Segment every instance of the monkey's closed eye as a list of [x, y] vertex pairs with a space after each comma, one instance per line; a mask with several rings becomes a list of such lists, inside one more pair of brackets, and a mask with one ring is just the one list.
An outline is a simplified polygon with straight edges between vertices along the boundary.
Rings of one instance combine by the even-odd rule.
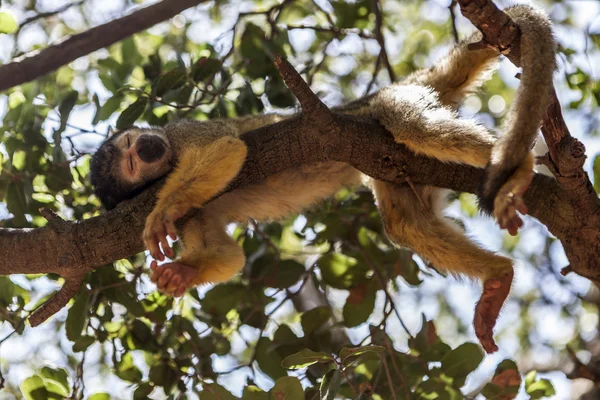
[[131, 144], [130, 143], [130, 136], [128, 133], [126, 136], [127, 144], [127, 148], [130, 148]]
[[129, 167], [131, 172], [135, 171], [134, 170], [133, 161], [133, 157], [134, 156], [130, 155], [129, 160]]

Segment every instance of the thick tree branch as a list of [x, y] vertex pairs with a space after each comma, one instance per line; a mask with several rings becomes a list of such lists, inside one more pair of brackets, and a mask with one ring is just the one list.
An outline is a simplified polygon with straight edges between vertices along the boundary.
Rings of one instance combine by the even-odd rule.
[[[394, 141], [391, 135], [375, 120], [333, 113], [323, 105], [287, 61], [278, 58], [277, 65], [286, 82], [302, 102], [305, 111], [296, 117], [249, 132], [242, 137], [248, 147], [248, 157], [240, 174], [228, 187], [228, 191], [259, 182], [266, 177], [302, 164], [331, 160], [346, 162], [375, 179], [403, 184], [408, 176], [414, 182], [474, 193], [483, 174], [482, 170], [464, 165], [442, 163], [436, 160], [416, 155]], [[0, 274], [35, 273], [58, 273], [71, 283], [62, 293], [74, 293], [73, 289], [82, 275], [98, 266], [128, 257], [143, 250], [141, 235], [146, 217], [152, 208], [159, 183], [131, 201], [126, 202], [106, 214], [83, 221], [68, 222], [49, 216], [51, 221], [46, 227], [37, 229], [0, 229]], [[581, 218], [579, 197], [573, 196], [560, 179], [536, 175], [524, 198], [531, 215], [541, 221], [563, 243], [573, 270], [596, 283], [600, 282], [600, 269], [597, 255], [600, 244], [600, 225], [595, 217]], [[34, 322], [39, 323], [67, 302], [62, 294], [46, 306], [47, 312], [40, 312]], [[550, 128], [550, 121], [560, 118], [555, 109], [550, 108], [544, 128]], [[579, 159], [583, 155], [578, 151], [568, 151]], [[569, 132], [555, 133], [564, 139]], [[597, 216], [599, 212], [596, 204], [592, 216]], [[559, 161], [564, 155], [556, 148]], [[587, 201], [588, 207], [593, 208], [593, 202]], [[575, 174], [576, 179], [583, 180], [580, 175]], [[556, 165], [562, 165], [553, 158]]]
[[62, 42], [48, 47], [36, 54], [7, 64], [0, 67], [0, 92], [23, 83], [33, 80], [55, 70], [60, 67], [92, 52], [120, 41], [137, 32], [147, 29], [156, 24], [172, 17], [189, 8], [208, 0], [164, 0], [158, 3], [134, 12], [131, 14], [70, 37]]

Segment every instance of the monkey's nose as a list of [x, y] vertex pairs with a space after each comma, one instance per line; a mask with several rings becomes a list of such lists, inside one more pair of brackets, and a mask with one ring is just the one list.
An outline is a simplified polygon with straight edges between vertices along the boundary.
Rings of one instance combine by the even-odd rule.
[[137, 140], [136, 144], [136, 148], [139, 158], [144, 162], [151, 163], [160, 159], [164, 154], [166, 150], [166, 147], [163, 140], [157, 136], [142, 136]]

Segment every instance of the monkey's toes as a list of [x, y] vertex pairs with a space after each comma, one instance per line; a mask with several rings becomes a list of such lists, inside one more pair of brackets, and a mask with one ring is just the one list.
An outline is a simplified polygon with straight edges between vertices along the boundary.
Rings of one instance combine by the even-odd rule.
[[159, 266], [154, 261], [151, 266], [153, 273], [151, 279], [157, 284], [158, 290], [170, 296], [178, 297], [182, 296], [187, 290], [193, 286], [192, 282], [198, 271], [196, 268], [177, 262], [167, 263]]
[[499, 349], [493, 338], [493, 329], [495, 325], [501, 309], [510, 291], [512, 281], [514, 273], [511, 269], [501, 277], [488, 279], [484, 282], [482, 295], [475, 309], [474, 324], [475, 332], [482, 346], [487, 353], [493, 353]]
[[489, 303], [479, 302], [476, 307], [474, 319], [474, 328], [477, 337], [485, 351], [489, 354], [496, 352], [498, 348], [493, 338], [493, 328], [495, 324], [495, 318], [489, 314], [490, 305]]

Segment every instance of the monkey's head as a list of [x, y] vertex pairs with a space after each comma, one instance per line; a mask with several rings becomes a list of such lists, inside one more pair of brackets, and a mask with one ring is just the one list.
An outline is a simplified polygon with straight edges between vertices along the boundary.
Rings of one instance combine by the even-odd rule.
[[95, 189], [95, 193], [106, 209], [110, 210], [123, 200], [133, 198], [153, 182], [167, 174], [171, 170], [173, 155], [167, 136], [162, 128], [142, 128], [133, 126], [124, 130], [117, 132], [105, 140], [91, 159], [91, 182]]

